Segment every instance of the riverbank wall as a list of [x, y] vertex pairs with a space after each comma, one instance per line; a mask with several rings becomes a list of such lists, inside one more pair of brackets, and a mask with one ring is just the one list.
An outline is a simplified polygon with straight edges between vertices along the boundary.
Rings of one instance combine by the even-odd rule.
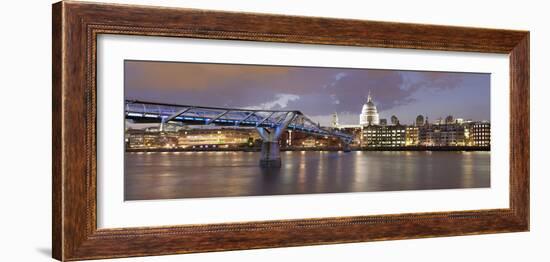
[[[490, 147], [484, 146], [407, 146], [403, 147], [352, 147], [350, 151], [490, 151]], [[135, 148], [127, 148], [125, 152], [260, 152], [260, 148], [245, 148], [247, 149], [239, 148], [196, 148], [192, 149], [186, 148], [153, 148], [149, 149]], [[343, 151], [343, 149], [339, 147], [323, 147], [321, 148], [317, 147], [313, 148], [299, 147], [294, 147], [292, 148], [288, 147], [286, 148], [281, 148], [281, 151]]]

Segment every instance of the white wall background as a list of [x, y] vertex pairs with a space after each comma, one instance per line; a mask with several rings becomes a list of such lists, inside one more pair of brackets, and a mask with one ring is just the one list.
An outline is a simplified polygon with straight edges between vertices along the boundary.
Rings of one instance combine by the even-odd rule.
[[[466, 0], [449, 2], [432, 0], [398, 1], [389, 0], [372, 2], [347, 0], [329, 1], [306, 0], [302, 1], [283, 0], [249, 1], [244, 0], [222, 1], [188, 1], [178, 0], [151, 1], [141, 0], [103, 1], [110, 2], [145, 4], [239, 11], [289, 14], [409, 22], [531, 30], [531, 36], [531, 208], [531, 233], [521, 233], [424, 239], [303, 247], [270, 249], [127, 259], [121, 261], [225, 261], [229, 260], [250, 261], [283, 261], [293, 259], [324, 261], [344, 260], [349, 261], [422, 261], [549, 261], [550, 256], [546, 250], [550, 241], [550, 205], [545, 201], [550, 201], [550, 181], [546, 167], [550, 145], [547, 117], [550, 107], [546, 100], [550, 99], [550, 81], [545, 77], [550, 67], [550, 28], [545, 25], [549, 22], [545, 1], [476, 1]], [[0, 12], [2, 40], [0, 40], [0, 111], [3, 116], [0, 129], [0, 225], [1, 261], [49, 261], [51, 252], [51, 130], [51, 1], [10, 1], [3, 4]]]

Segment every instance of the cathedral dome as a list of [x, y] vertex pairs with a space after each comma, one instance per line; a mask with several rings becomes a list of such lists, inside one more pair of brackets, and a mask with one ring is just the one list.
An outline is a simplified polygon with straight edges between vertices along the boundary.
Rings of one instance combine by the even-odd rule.
[[377, 109], [375, 105], [369, 97], [369, 100], [364, 104], [362, 109], [362, 113], [365, 114], [370, 111], [377, 111]]
[[372, 100], [372, 98], [369, 91], [368, 99], [367, 97], [367, 102], [363, 105], [361, 114], [360, 115], [360, 125], [378, 125], [379, 123], [379, 114], [378, 114], [376, 106]]

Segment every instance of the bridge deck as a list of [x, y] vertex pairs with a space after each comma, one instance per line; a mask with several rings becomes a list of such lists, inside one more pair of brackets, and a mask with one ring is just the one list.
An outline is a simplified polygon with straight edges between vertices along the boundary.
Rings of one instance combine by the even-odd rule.
[[192, 125], [211, 125], [253, 127], [274, 128], [280, 125], [289, 117], [293, 117], [288, 126], [288, 129], [316, 135], [336, 137], [349, 142], [354, 138], [350, 135], [339, 131], [321, 127], [299, 111], [268, 110], [254, 109], [228, 108], [195, 106], [187, 105], [179, 105], [128, 100], [126, 103], [125, 117], [139, 123], [155, 123], [180, 122]]

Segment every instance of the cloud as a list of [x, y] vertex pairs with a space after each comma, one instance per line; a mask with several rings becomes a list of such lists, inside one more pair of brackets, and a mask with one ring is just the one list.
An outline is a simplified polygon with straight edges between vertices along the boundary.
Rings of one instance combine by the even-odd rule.
[[441, 90], [452, 89], [460, 85], [464, 80], [464, 74], [459, 73], [441, 72], [431, 72], [409, 71], [403, 71], [405, 72], [400, 72], [400, 74], [404, 80], [402, 87], [401, 85], [402, 90], [410, 92], [416, 91], [420, 89], [424, 89]]
[[300, 96], [299, 96], [292, 94], [276, 94], [274, 100], [267, 102], [261, 104], [256, 106], [250, 106], [246, 108], [258, 110], [260, 109], [267, 110], [279, 110], [287, 108], [289, 102], [296, 101], [300, 99]]
[[349, 74], [342, 72], [341, 72], [335, 75], [335, 81], [339, 81], [340, 80]]
[[331, 88], [336, 86], [339, 81], [349, 75], [349, 73], [343, 72], [338, 72], [333, 76], [333, 80], [329, 83], [324, 85], [323, 88]]
[[340, 100], [338, 98], [336, 94], [331, 94], [330, 97], [332, 101], [333, 104], [338, 105], [340, 104]]
[[[433, 99], [428, 103], [432, 104], [442, 92], [464, 86], [464, 79], [473, 75], [466, 73], [432, 72], [387, 70], [310, 67], [273, 66], [191, 63], [149, 62], [145, 61], [125, 61], [125, 99], [133, 99], [190, 105], [241, 108], [298, 110], [309, 116], [329, 116], [335, 112], [341, 113], [348, 112], [354, 124], [370, 90], [380, 113], [385, 113], [394, 110], [419, 104], [420, 100]], [[429, 98], [419, 97], [419, 94], [431, 96]]]
[[126, 84], [134, 89], [144, 89], [155, 88], [167, 90], [180, 90], [199, 91], [205, 88], [223, 88], [224, 85], [235, 81], [244, 82], [249, 82], [268, 81], [272, 78], [276, 78], [286, 74], [292, 68], [284, 67], [254, 66], [244, 65], [218, 64], [194, 63], [165, 62], [149, 61], [140, 61], [126, 60], [124, 66], [125, 74], [130, 77], [125, 78]]

